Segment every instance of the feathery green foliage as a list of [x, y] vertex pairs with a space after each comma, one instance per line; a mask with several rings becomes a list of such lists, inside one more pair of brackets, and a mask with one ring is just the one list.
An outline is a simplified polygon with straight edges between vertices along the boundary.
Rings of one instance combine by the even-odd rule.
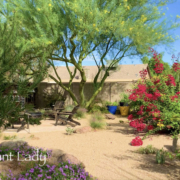
[[[55, 72], [56, 76], [49, 75], [50, 78], [66, 91], [67, 91], [73, 100], [75, 105], [77, 104], [84, 105], [85, 100], [84, 89], [87, 79], [87, 77], [83, 68], [83, 63], [87, 57], [92, 57], [96, 63], [98, 70], [93, 80], [94, 90], [93, 94], [90, 99], [89, 98], [85, 104], [86, 109], [91, 105], [98, 94], [101, 91], [105, 81], [114, 66], [115, 67], [125, 57], [129, 57], [140, 56], [148, 52], [148, 47], [153, 47], [156, 45], [165, 44], [167, 45], [175, 40], [176, 38], [167, 32], [179, 26], [179, 23], [169, 22], [166, 18], [159, 24], [158, 20], [163, 17], [163, 13], [158, 8], [164, 6], [173, 0], [113, 0], [109, 1], [105, 0], [67, 0], [69, 1], [49, 0], [46, 1], [42, 0], [11, 0], [7, 3], [1, 4], [4, 8], [9, 10], [12, 14], [16, 14], [19, 19], [19, 23], [21, 27], [18, 32], [18, 36], [22, 37], [19, 42], [21, 42], [21, 39], [26, 40], [32, 49], [27, 53], [37, 57], [43, 57], [45, 51], [47, 54], [47, 62]], [[68, 85], [66, 86], [62, 83], [61, 78], [57, 74], [54, 62], [57, 61], [65, 63], [70, 77]], [[80, 97], [76, 97], [72, 90], [72, 82], [75, 77], [77, 72], [81, 75], [79, 93]], [[74, 66], [73, 70], [68, 69], [70, 65]]]
[[0, 126], [5, 125], [6, 127], [7, 123], [12, 123], [17, 120], [19, 116], [19, 112], [23, 110], [21, 106], [16, 102], [17, 100], [13, 100], [13, 90], [17, 90], [17, 95], [25, 98], [37, 85], [43, 78], [46, 74], [47, 66], [46, 60], [43, 56], [38, 59], [34, 59], [29, 52], [33, 51], [32, 50], [32, 46], [30, 46], [28, 41], [25, 37], [21, 35], [20, 29], [22, 28], [19, 17], [16, 13], [12, 13], [15, 11], [12, 7], [7, 5], [0, 0], [0, 5], [1, 9], [0, 14], [0, 85], [1, 83], [0, 90]]

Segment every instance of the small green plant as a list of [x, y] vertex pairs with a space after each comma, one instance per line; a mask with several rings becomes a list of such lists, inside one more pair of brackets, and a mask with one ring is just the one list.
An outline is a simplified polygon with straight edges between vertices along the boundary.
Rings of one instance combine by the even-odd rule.
[[102, 113], [106, 113], [110, 112], [108, 111], [106, 106], [101, 106], [96, 104], [94, 105], [93, 106], [89, 112], [90, 113], [100, 112]]
[[156, 163], [160, 164], [164, 164], [165, 162], [165, 158], [166, 154], [164, 150], [162, 148], [160, 151], [159, 149], [156, 153]]
[[30, 138], [34, 138], [36, 136], [34, 135], [30, 135]]
[[70, 135], [74, 132], [74, 129], [69, 127], [67, 127], [66, 130], [67, 134]]
[[125, 122], [121, 120], [118, 122], [123, 123]]
[[130, 103], [129, 96], [128, 94], [123, 93], [120, 95], [121, 99], [120, 102], [122, 102], [126, 104], [129, 104]]
[[112, 106], [118, 106], [118, 102], [114, 102], [113, 101]]
[[94, 129], [102, 129], [106, 128], [106, 124], [107, 125], [105, 121], [105, 119], [102, 113], [97, 112], [95, 113], [91, 116], [90, 122], [90, 126]]
[[158, 150], [151, 145], [147, 145], [149, 146], [139, 148], [136, 152], [142, 154], [155, 154], [157, 151]]
[[105, 104], [107, 106], [118, 106], [118, 102], [112, 102], [106, 101]]
[[6, 140], [13, 140], [17, 138], [17, 136], [15, 135], [11, 136], [4, 136], [3, 139]]

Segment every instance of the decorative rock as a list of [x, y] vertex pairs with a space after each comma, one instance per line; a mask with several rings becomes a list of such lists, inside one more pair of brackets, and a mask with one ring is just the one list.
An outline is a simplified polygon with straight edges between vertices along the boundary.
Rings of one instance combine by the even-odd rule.
[[58, 165], [59, 163], [57, 157], [51, 157], [47, 159], [47, 162], [50, 164], [54, 165]]
[[85, 168], [85, 165], [81, 162], [75, 157], [73, 155], [67, 154], [65, 154], [61, 156], [58, 158], [58, 161], [63, 162], [71, 161], [69, 162], [72, 164], [82, 165], [83, 168]]
[[59, 157], [63, 155], [64, 153], [65, 155], [64, 151], [63, 151], [59, 149], [52, 149], [52, 157]]
[[84, 126], [86, 127], [81, 127], [75, 130], [74, 133], [85, 133], [93, 131], [92, 130], [92, 128], [88, 126]]
[[105, 115], [107, 119], [112, 119], [113, 121], [116, 117], [114, 115], [110, 114], [105, 114]]
[[0, 146], [9, 148], [10, 149], [16, 148], [20, 146], [26, 146], [27, 148], [28, 144], [28, 143], [24, 141], [20, 140], [16, 141], [6, 141], [1, 143]]

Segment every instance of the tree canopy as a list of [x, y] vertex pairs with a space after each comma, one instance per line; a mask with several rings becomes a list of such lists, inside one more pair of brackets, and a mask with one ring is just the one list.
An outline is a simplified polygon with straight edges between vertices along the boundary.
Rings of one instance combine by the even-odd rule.
[[[15, 117], [19, 112], [23, 110], [13, 99], [13, 90], [16, 90], [18, 96], [22, 96], [25, 98], [31, 90], [35, 88], [39, 82], [41, 82], [45, 75], [46, 69], [47, 71], [46, 64], [46, 60], [44, 57], [38, 58], [41, 60], [36, 59], [35, 63], [31, 57], [27, 52], [31, 52], [31, 48], [25, 38], [25, 37], [19, 35], [19, 29], [21, 28], [18, 17], [14, 14], [8, 12], [8, 10], [4, 11], [4, 9], [0, 16], [0, 75], [0, 126], [6, 125], [7, 120], [10, 122], [11, 117]], [[16, 118], [13, 120], [17, 120]], [[38, 70], [41, 69], [41, 71]]]
[[[1, 1], [2, 8], [1, 15], [6, 16], [7, 13], [17, 15], [20, 27], [16, 36], [21, 37], [18, 42], [26, 41], [31, 48], [27, 50], [27, 55], [33, 59], [45, 57], [49, 65], [52, 66], [57, 76], [50, 76], [57, 84], [69, 93], [75, 104], [83, 105], [85, 101], [84, 92], [84, 88], [86, 81], [86, 75], [82, 64], [90, 55], [98, 67], [98, 72], [94, 78], [93, 82], [94, 88], [94, 95], [86, 102], [85, 106], [89, 107], [92, 102], [101, 90], [111, 68], [118, 63], [125, 57], [142, 56], [148, 52], [148, 47], [153, 47], [157, 45], [167, 45], [175, 41], [176, 37], [170, 35], [168, 32], [173, 29], [179, 27], [180, 23], [169, 22], [166, 18], [161, 22], [157, 21], [165, 15], [158, 9], [173, 1], [167, 0], [113, 0], [109, 1], [105, 0], [50, 0], [7, 0], [5, 4]], [[60, 77], [57, 75], [54, 61], [64, 62], [68, 70], [70, 76], [70, 80], [68, 86], [64, 86]], [[77, 71], [81, 74], [80, 91], [80, 100], [72, 93], [71, 86]], [[75, 67], [74, 72], [69, 71], [70, 64]], [[103, 75], [100, 82], [97, 82], [102, 71]], [[107, 60], [111, 60], [111, 62], [107, 64]]]

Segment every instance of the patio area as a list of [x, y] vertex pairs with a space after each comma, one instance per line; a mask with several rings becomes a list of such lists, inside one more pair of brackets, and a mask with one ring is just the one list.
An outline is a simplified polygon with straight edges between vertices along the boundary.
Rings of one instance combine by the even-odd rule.
[[[28, 133], [33, 134], [31, 133], [47, 132], [60, 131], [64, 131], [65, 133], [65, 130], [67, 126], [68, 125], [57, 124], [59, 125], [55, 126], [55, 120], [53, 119], [49, 119], [45, 120], [41, 120], [41, 125], [31, 125], [30, 123], [29, 128], [30, 129], [24, 128], [26, 129], [22, 130], [16, 134], [23, 134]], [[10, 128], [8, 128], [2, 133], [16, 133], [18, 128], [21, 126], [19, 125], [14, 125], [14, 129]], [[88, 124], [84, 122], [83, 121], [81, 126], [75, 126], [77, 127], [81, 127], [86, 125]]]

